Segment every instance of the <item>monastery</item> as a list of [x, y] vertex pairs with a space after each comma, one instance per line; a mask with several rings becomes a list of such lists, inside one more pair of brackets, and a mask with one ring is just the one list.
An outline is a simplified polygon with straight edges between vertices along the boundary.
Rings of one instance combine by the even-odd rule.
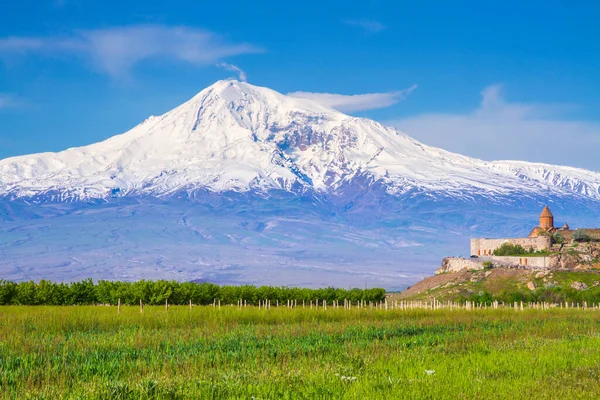
[[550, 251], [557, 238], [561, 237], [562, 244], [572, 242], [574, 233], [579, 230], [592, 239], [600, 240], [600, 229], [587, 229], [571, 230], [566, 222], [561, 228], [556, 228], [554, 224], [554, 217], [548, 206], [545, 206], [539, 218], [539, 225], [533, 228], [528, 237], [522, 238], [502, 238], [498, 239], [478, 238], [471, 239], [471, 256], [481, 257], [482, 256], [492, 256], [495, 250], [505, 243], [509, 243], [515, 245], [520, 245], [527, 250], [533, 249], [535, 251]]
[[[467, 269], [482, 269], [489, 266], [526, 268], [533, 269], [570, 268], [578, 265], [592, 262], [600, 256], [600, 229], [571, 229], [566, 222], [559, 229], [555, 225], [554, 216], [548, 206], [544, 206], [539, 218], [539, 224], [533, 228], [527, 237], [515, 238], [473, 238], [470, 242], [470, 258], [459, 258], [451, 257], [445, 258], [440, 269], [435, 273], [455, 272]], [[501, 256], [493, 254], [496, 250], [506, 243], [513, 245], [519, 245], [529, 253], [521, 255]], [[583, 237], [586, 243], [579, 246], [578, 242]]]

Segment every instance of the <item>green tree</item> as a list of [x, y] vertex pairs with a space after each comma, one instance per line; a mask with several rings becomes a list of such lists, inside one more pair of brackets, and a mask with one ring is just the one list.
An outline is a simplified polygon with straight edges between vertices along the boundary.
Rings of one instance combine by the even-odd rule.
[[42, 305], [60, 305], [65, 304], [65, 298], [68, 294], [69, 289], [66, 285], [54, 283], [46, 280], [41, 280], [37, 285], [36, 292], [35, 294], [36, 298], [35, 303]]
[[16, 283], [9, 281], [4, 280], [0, 280], [0, 305], [8, 305], [13, 304], [14, 298], [16, 294], [17, 288]]
[[68, 304], [76, 305], [80, 305], [93, 304], [97, 302], [95, 287], [93, 282], [91, 278], [80, 282], [74, 282], [69, 285], [69, 289]]
[[573, 240], [577, 242], [588, 242], [592, 239], [591, 238], [585, 231], [581, 229], [578, 229], [573, 233], [572, 238]]
[[16, 286], [15, 291], [15, 295], [13, 298], [13, 304], [22, 305], [36, 305], [36, 292], [37, 288], [34, 281], [29, 281], [25, 282], [21, 282]]
[[501, 246], [494, 250], [493, 254], [496, 256], [516, 256], [529, 254], [521, 245], [517, 244], [512, 244], [507, 242], [502, 244]]
[[552, 241], [555, 243], [560, 244], [564, 243], [564, 237], [559, 233], [557, 232], [552, 235]]

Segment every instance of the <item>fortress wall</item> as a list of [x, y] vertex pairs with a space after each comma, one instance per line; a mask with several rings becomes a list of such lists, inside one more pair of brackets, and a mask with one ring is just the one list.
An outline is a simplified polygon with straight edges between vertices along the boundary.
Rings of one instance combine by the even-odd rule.
[[546, 269], [551, 267], [551, 257], [539, 257], [517, 256], [493, 256], [489, 257], [484, 257], [484, 260], [488, 260], [492, 262], [495, 266], [518, 266], [525, 267], [529, 269]]
[[493, 254], [493, 251], [505, 243], [509, 243], [515, 245], [520, 245], [528, 251], [531, 247], [536, 251], [549, 249], [551, 244], [550, 238], [541, 236], [542, 237], [528, 238], [512, 238], [490, 239], [481, 238], [471, 239], [471, 256], [487, 256]]
[[448, 273], [455, 272], [459, 272], [463, 270], [480, 270], [484, 269], [482, 262], [476, 259], [470, 259], [450, 257], [447, 257], [443, 259], [441, 268], [435, 271], [435, 274]]
[[538, 270], [548, 269], [554, 267], [556, 256], [552, 257], [539, 257], [517, 256], [489, 256], [477, 258], [465, 258], [447, 257], [443, 259], [441, 267], [434, 274], [453, 273], [468, 270], [473, 271], [486, 269], [485, 262], [491, 262], [493, 267], [521, 268], [533, 270]]

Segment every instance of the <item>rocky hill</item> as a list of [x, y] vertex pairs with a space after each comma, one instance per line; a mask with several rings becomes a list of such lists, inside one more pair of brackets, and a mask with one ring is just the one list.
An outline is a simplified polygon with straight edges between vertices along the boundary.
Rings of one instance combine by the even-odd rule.
[[436, 299], [442, 301], [450, 300], [455, 301], [488, 301], [497, 300], [506, 302], [521, 301], [546, 301], [550, 302], [573, 301], [577, 302], [588, 301], [588, 303], [600, 303], [600, 265], [595, 268], [584, 271], [568, 270], [556, 270], [534, 271], [521, 268], [489, 268], [482, 270], [468, 270], [452, 273], [446, 273], [428, 277], [417, 283], [401, 293], [394, 295], [394, 299], [403, 300], [429, 300]]

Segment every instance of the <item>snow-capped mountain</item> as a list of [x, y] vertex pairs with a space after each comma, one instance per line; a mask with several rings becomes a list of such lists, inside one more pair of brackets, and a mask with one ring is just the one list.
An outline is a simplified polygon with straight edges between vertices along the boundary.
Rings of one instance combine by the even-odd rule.
[[206, 280], [219, 283], [319, 286], [381, 286], [395, 290], [433, 273], [444, 255], [467, 255], [469, 236], [519, 236], [528, 234], [544, 204], [550, 204], [559, 224], [567, 221], [571, 227], [600, 226], [600, 174], [580, 169], [513, 161], [485, 162], [421, 144], [405, 134], [371, 120], [352, 117], [305, 99], [290, 97], [265, 88], [231, 80], [218, 82], [161, 117], [151, 117], [130, 131], [100, 143], [56, 153], [37, 154], [0, 160], [0, 278], [17, 280], [150, 279]]
[[217, 82], [180, 106], [159, 117], [151, 117], [131, 130], [102, 142], [57, 153], [45, 153], [11, 158], [0, 161], [0, 196], [11, 198], [46, 197], [55, 200], [82, 200], [115, 196], [140, 195], [161, 196], [204, 189], [216, 192], [253, 190], [264, 193], [276, 189], [295, 192], [342, 193], [345, 186], [359, 180], [376, 184], [388, 194], [401, 195], [412, 190], [435, 192], [457, 197], [509, 195], [515, 193], [529, 195], [544, 194], [582, 196], [600, 200], [600, 174], [582, 169], [512, 161], [487, 162], [452, 153], [422, 144], [403, 133], [371, 120], [349, 116], [306, 99], [286, 96], [269, 89], [231, 80]]

